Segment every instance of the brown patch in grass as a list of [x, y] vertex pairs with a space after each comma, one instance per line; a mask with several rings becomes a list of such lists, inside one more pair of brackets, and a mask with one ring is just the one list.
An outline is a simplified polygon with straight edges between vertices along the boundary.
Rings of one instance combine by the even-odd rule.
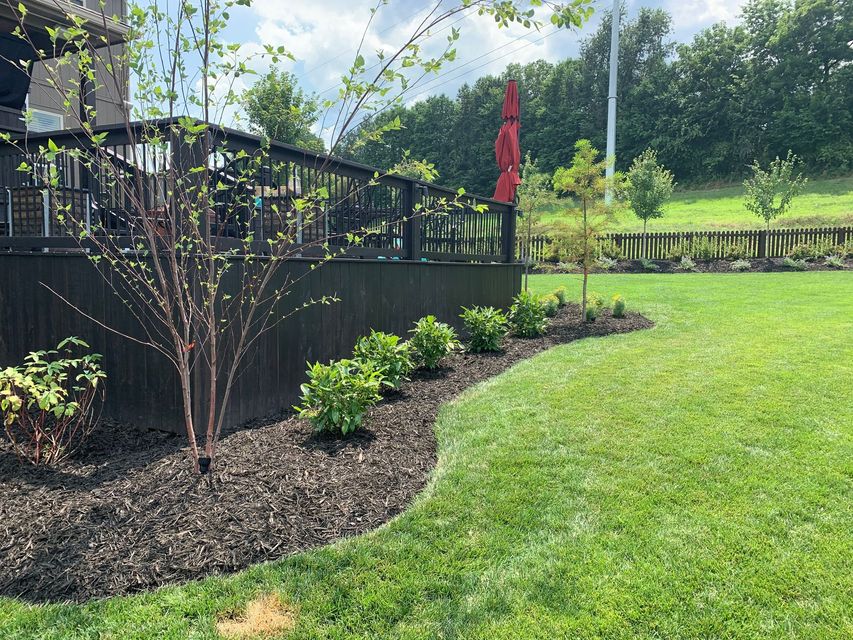
[[295, 626], [295, 616], [292, 610], [283, 603], [278, 595], [274, 593], [260, 596], [247, 603], [244, 614], [240, 616], [230, 616], [217, 622], [217, 631], [225, 640], [242, 640], [270, 638], [292, 630]]

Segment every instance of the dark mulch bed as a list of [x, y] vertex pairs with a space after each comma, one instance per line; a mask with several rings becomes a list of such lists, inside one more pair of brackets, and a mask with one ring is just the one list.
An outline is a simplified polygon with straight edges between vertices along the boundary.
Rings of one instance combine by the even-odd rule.
[[[679, 268], [679, 262], [666, 260], [652, 260], [659, 267], [659, 271], [652, 271], [645, 269], [639, 260], [621, 260], [609, 270], [604, 270], [596, 267], [591, 270], [592, 273], [691, 273]], [[751, 267], [743, 273], [769, 272], [791, 272], [796, 271], [784, 265], [782, 257], [771, 259], [750, 259]], [[695, 260], [696, 268], [694, 272], [723, 273], [740, 273], [731, 270], [731, 261], [723, 260]], [[580, 273], [580, 269], [568, 269], [556, 264], [543, 263], [536, 266], [531, 272], [539, 274], [570, 273]], [[809, 261], [806, 266], [806, 271], [840, 271], [841, 269], [824, 264], [823, 261]], [[853, 260], [847, 259], [843, 270], [853, 269]]]
[[347, 439], [315, 436], [307, 423], [290, 416], [282, 421], [232, 433], [222, 441], [213, 487], [193, 476], [181, 437], [103, 425], [79, 455], [59, 468], [45, 469], [19, 464], [4, 441], [0, 446], [0, 594], [34, 601], [81, 600], [133, 592], [210, 575], [227, 573], [376, 528], [404, 510], [426, 483], [437, 458], [433, 425], [439, 406], [469, 387], [548, 347], [582, 338], [651, 327], [651, 322], [636, 313], [617, 320], [606, 313], [591, 325], [579, 323], [577, 306], [562, 310], [543, 339], [507, 339], [504, 353], [493, 355], [455, 354], [437, 374], [418, 373], [403, 389], [374, 408], [363, 429]]

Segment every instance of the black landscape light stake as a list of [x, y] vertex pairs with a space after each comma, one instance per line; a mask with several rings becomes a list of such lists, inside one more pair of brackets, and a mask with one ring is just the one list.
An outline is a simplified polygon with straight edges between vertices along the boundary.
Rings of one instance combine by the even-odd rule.
[[211, 461], [211, 457], [199, 457], [199, 471], [202, 476], [208, 473]]

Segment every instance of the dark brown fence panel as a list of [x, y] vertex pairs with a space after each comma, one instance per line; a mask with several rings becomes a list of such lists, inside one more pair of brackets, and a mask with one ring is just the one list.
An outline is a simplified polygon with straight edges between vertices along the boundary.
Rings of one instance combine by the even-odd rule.
[[[730, 248], [734, 245], [741, 247], [748, 258], [777, 258], [786, 256], [798, 244], [824, 243], [828, 246], [843, 245], [853, 237], [853, 227], [836, 227], [832, 228], [798, 228], [762, 230], [739, 230], [683, 232], [649, 232], [646, 239], [646, 255], [649, 259], [666, 260], [681, 243], [702, 243], [713, 259], [722, 259], [728, 256]], [[605, 243], [613, 242], [620, 249], [624, 259], [640, 259], [643, 254], [643, 234], [637, 232], [605, 234], [599, 241]], [[552, 239], [545, 234], [531, 237], [530, 248], [530, 258], [535, 262], [544, 261], [547, 257]], [[517, 239], [517, 255], [523, 259], [527, 252], [527, 239], [523, 236]]]
[[[507, 306], [520, 289], [521, 265], [515, 264], [444, 263], [394, 260], [334, 260], [312, 271], [310, 259], [291, 260], [276, 276], [282, 283], [287, 275], [304, 275], [286, 299], [301, 302], [336, 293], [341, 302], [330, 305], [316, 305], [298, 312], [263, 335], [242, 365], [227, 417], [228, 425], [237, 425], [288, 408], [297, 401], [307, 362], [348, 356], [356, 339], [373, 328], [405, 335], [415, 320], [430, 313], [459, 327], [460, 306], [477, 305]], [[90, 316], [137, 338], [145, 335], [135, 318], [117, 299], [89, 259], [79, 254], [37, 253], [0, 255], [0, 367], [19, 363], [28, 351], [51, 348], [70, 334], [86, 340], [94, 351], [104, 355], [103, 365], [108, 374], [105, 416], [122, 424], [179, 432], [183, 431], [179, 386], [171, 364], [159, 353], [106, 330], [73, 309], [42, 285], [47, 285]], [[233, 294], [242, 282], [238, 267], [228, 271], [224, 290]], [[197, 395], [196, 416], [203, 413], [205, 383]]]

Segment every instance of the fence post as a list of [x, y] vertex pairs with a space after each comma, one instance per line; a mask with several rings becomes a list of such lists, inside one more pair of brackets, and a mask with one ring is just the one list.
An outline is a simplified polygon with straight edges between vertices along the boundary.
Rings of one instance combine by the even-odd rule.
[[404, 217], [404, 259], [408, 260], [419, 261], [421, 258], [421, 223], [420, 214], [416, 209], [421, 200], [420, 184], [413, 180], [409, 183], [409, 187], [405, 194], [403, 215]]
[[516, 210], [516, 205], [510, 204], [504, 213], [502, 219], [503, 255], [505, 263], [515, 263]]
[[762, 229], [758, 234], [758, 258], [767, 258], [767, 229]]

